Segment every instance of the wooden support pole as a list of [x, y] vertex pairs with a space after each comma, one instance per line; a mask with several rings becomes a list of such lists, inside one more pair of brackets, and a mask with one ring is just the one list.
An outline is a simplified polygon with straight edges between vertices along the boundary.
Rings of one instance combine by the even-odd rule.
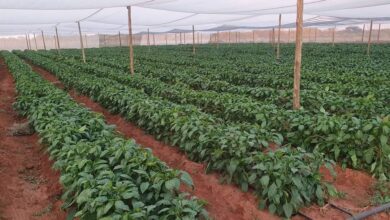
[[380, 41], [381, 28], [381, 24], [379, 24], [379, 26], [377, 38], [377, 43], [381, 42]]
[[154, 32], [152, 36], [153, 38], [153, 45], [156, 46], [155, 36]]
[[119, 46], [122, 47], [121, 34], [120, 30], [118, 34], [119, 42]]
[[289, 43], [290, 42], [290, 38], [291, 28], [289, 28], [288, 31], [288, 38], [287, 42]]
[[371, 39], [372, 33], [373, 24], [373, 20], [371, 20], [370, 23], [369, 37], [368, 42], [367, 51], [367, 55], [370, 56]]
[[183, 34], [184, 44], [186, 44], [186, 33], [184, 32]]
[[252, 42], [255, 43], [255, 30], [252, 30]]
[[33, 50], [32, 45], [30, 34], [28, 34], [28, 39], [30, 47], [30, 50]]
[[150, 46], [150, 32], [148, 27], [147, 32], [147, 45]]
[[177, 33], [175, 33], [175, 45], [177, 45]]
[[35, 45], [35, 49], [38, 50], [36, 36], [34, 32], [33, 34]]
[[78, 26], [80, 40], [80, 44], [82, 55], [83, 62], [86, 63], [86, 61], [84, 47], [82, 36], [81, 28], [80, 25], [80, 21], [77, 22]]
[[180, 37], [179, 41], [180, 40], [179, 44], [182, 44], [182, 33], [181, 31], [179, 37]]
[[59, 53], [60, 47], [59, 37], [57, 27], [56, 25], [55, 30], [56, 35], [57, 49], [58, 54]]
[[280, 14], [279, 14], [279, 22], [278, 31], [278, 35], [277, 50], [277, 57], [276, 57], [279, 61], [280, 57], [280, 39], [281, 35], [280, 37], [281, 33], [281, 19], [282, 15]]
[[364, 42], [365, 28], [365, 23], [363, 26], [362, 35], [361, 42], [363, 43]]
[[332, 46], [335, 46], [335, 37], [336, 25], [333, 29], [332, 36]]
[[194, 25], [192, 25], [192, 29], [193, 41], [193, 54], [194, 56], [196, 51], [195, 46], [195, 30]]
[[54, 39], [54, 47], [57, 51], [58, 50], [57, 46], [57, 42], [55, 34], [53, 37]]
[[301, 105], [300, 104], [300, 90], [301, 68], [302, 46], [302, 41], [303, 19], [303, 0], [297, 0], [297, 8], [296, 29], [296, 43], [295, 54], [294, 75], [294, 79], [293, 100], [293, 108], [295, 109], [299, 109]]
[[217, 47], [219, 47], [219, 31], [217, 31], [216, 39]]
[[43, 42], [44, 50], [46, 50], [46, 44], [44, 35], [43, 30], [41, 30], [41, 34]]
[[26, 42], [27, 50], [30, 50], [29, 42], [28, 39], [27, 34], [25, 34]]
[[88, 48], [88, 45], [87, 34], [84, 35], [85, 41], [85, 48]]
[[[133, 48], [133, 41], [132, 28], [131, 11], [131, 6], [127, 6], [128, 14], [128, 30], [129, 38], [128, 36], [129, 52], [130, 72], [133, 76], [134, 74], [134, 65]], [[148, 30], [148, 36], [149, 34], [149, 28]]]

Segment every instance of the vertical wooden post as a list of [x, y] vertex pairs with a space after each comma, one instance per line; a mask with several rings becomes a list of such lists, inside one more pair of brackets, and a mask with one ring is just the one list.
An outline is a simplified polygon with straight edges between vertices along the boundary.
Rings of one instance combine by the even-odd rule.
[[30, 50], [30, 47], [28, 39], [27, 34], [25, 36], [26, 40], [27, 50]]
[[252, 42], [255, 43], [255, 30], [252, 30]]
[[291, 29], [292, 28], [289, 28], [288, 31], [287, 43], [291, 42], [290, 41]]
[[373, 20], [371, 20], [370, 23], [369, 37], [368, 42], [367, 51], [367, 55], [370, 56], [370, 52], [371, 40], [372, 32], [373, 24]]
[[84, 47], [82, 36], [80, 24], [80, 21], [77, 22], [78, 26], [80, 40], [80, 44], [82, 55], [83, 62], [86, 63], [86, 61]]
[[44, 50], [46, 50], [46, 46], [44, 34], [42, 29], [41, 31], [41, 34], [43, 42]]
[[364, 40], [365, 28], [365, 23], [363, 26], [362, 35], [361, 41], [363, 44]]
[[381, 25], [380, 23], [379, 26], [377, 38], [377, 43], [381, 42], [380, 41]]
[[335, 37], [336, 25], [333, 29], [332, 36], [332, 46], [335, 46]]
[[52, 36], [54, 37], [54, 46], [56, 47], [53, 47], [57, 50], [58, 50], [57, 45], [57, 43], [56, 36]]
[[57, 47], [57, 51], [59, 54], [60, 49], [60, 45], [58, 33], [57, 26], [55, 28], [56, 35]]
[[216, 40], [217, 46], [218, 48], [219, 46], [219, 31], [217, 31], [216, 39], [217, 38]]
[[87, 34], [84, 35], [85, 40], [85, 44], [86, 44], [85, 48], [89, 48], [88, 47]]
[[155, 36], [154, 32], [152, 36], [153, 36], [153, 45], [156, 46]]
[[[130, 68], [130, 72], [133, 76], [134, 74], [134, 66], [133, 49], [133, 43], [132, 28], [131, 11], [131, 6], [127, 6], [128, 14], [128, 30], [129, 38], [128, 36], [129, 52], [129, 56]], [[149, 33], [149, 28], [148, 30], [148, 35]]]
[[175, 45], [177, 45], [177, 33], [175, 33]]
[[35, 45], [35, 49], [38, 50], [36, 36], [34, 32], [33, 34]]
[[196, 51], [195, 46], [195, 32], [194, 25], [192, 25], [192, 29], [193, 41], [193, 55], [195, 55], [195, 49]]
[[179, 44], [182, 44], [182, 32], [180, 32], [180, 39], [178, 40], [180, 40]]
[[184, 44], [186, 44], [186, 32], [183, 33]]
[[150, 32], [148, 27], [147, 32], [147, 44], [149, 48], [150, 45]]
[[279, 14], [279, 21], [278, 32], [278, 36], [277, 51], [277, 58], [279, 61], [280, 57], [280, 39], [281, 35], [280, 37], [281, 33], [281, 16], [283, 15]]
[[296, 29], [296, 43], [295, 54], [294, 75], [294, 80], [293, 101], [293, 108], [295, 109], [299, 109], [300, 107], [300, 90], [301, 68], [302, 46], [302, 40], [303, 18], [303, 0], [297, 0], [297, 8]]
[[119, 30], [118, 33], [119, 47], [123, 46], [122, 45], [121, 38], [121, 34]]

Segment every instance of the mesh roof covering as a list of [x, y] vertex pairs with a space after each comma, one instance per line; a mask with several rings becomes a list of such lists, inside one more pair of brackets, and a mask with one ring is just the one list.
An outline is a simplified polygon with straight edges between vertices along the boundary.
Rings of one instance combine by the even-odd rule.
[[[149, 27], [151, 32], [166, 32], [191, 31], [194, 24], [197, 31], [213, 31], [235, 29], [246, 29], [269, 28], [277, 26], [278, 22], [278, 13], [282, 14], [282, 27], [294, 27], [296, 16], [296, 0], [239, 0], [135, 0], [16, 0], [0, 0], [0, 35], [14, 35], [44, 31], [48, 34], [53, 34], [55, 25], [61, 34], [77, 34], [77, 21], [81, 21], [81, 28], [84, 33], [116, 33], [120, 31], [127, 32], [127, 11], [126, 6], [132, 5], [133, 33], [145, 32]], [[376, 23], [390, 23], [390, 0], [304, 0], [304, 22], [306, 26], [321, 26], [325, 27], [366, 23], [371, 19]]]

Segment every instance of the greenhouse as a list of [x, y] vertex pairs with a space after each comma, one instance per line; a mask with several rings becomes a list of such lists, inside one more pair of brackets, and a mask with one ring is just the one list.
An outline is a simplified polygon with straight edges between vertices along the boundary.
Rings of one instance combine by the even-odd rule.
[[293, 219], [323, 220], [328, 219], [390, 219], [390, 0], [293, 0], [276, 1], [254, 0], [116, 0], [112, 1], [4, 0], [0, 2], [0, 186], [0, 219], [24, 220], [35, 219], [102, 219], [106, 220], [159, 219], [214, 219], [218, 220]]

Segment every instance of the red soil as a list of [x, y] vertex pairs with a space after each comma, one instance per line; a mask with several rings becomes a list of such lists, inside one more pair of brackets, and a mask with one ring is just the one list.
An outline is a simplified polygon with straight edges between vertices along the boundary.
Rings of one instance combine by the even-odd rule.
[[[237, 220], [242, 219], [248, 220], [261, 219], [279, 219], [265, 210], [258, 210], [257, 207], [258, 200], [250, 193], [244, 193], [238, 187], [231, 185], [220, 185], [218, 174], [205, 174], [205, 165], [191, 161], [176, 148], [162, 143], [156, 140], [153, 136], [146, 134], [139, 128], [118, 115], [113, 115], [97, 103], [93, 102], [90, 98], [79, 94], [75, 90], [70, 90], [69, 93], [73, 99], [80, 103], [82, 103], [93, 111], [101, 113], [105, 116], [107, 122], [116, 125], [118, 132], [122, 133], [126, 137], [134, 139], [138, 144], [152, 149], [154, 155], [167, 163], [170, 167], [183, 170], [187, 172], [192, 176], [195, 188], [192, 194], [208, 202], [207, 209], [211, 217], [215, 219]], [[331, 202], [356, 214], [367, 209], [369, 205], [369, 201], [372, 194], [371, 187], [374, 182], [373, 178], [363, 172], [349, 169], [343, 170], [336, 166], [337, 178], [333, 181], [331, 176], [325, 168], [321, 170], [325, 180], [331, 181], [338, 190], [344, 192], [345, 196], [339, 199], [332, 199]], [[302, 209], [301, 212], [313, 219], [345, 219], [350, 216], [328, 206], [321, 207], [313, 205]], [[64, 87], [54, 75], [39, 67], [32, 65], [34, 71], [38, 72], [46, 79], [56, 84], [60, 88]], [[388, 214], [383, 213], [371, 218], [374, 219], [390, 219]], [[298, 215], [292, 219], [305, 219]]]
[[12, 77], [8, 71], [2, 59], [0, 59], [0, 219], [24, 220], [31, 219], [54, 220], [66, 219], [66, 213], [60, 209], [61, 203], [58, 198], [61, 194], [61, 186], [59, 183], [59, 173], [52, 170], [51, 167], [52, 163], [47, 155], [38, 143], [39, 138], [36, 134], [29, 136], [7, 136], [8, 130], [14, 123], [26, 122], [25, 118], [18, 117], [17, 113], [13, 111], [12, 104], [15, 100], [16, 93]]

